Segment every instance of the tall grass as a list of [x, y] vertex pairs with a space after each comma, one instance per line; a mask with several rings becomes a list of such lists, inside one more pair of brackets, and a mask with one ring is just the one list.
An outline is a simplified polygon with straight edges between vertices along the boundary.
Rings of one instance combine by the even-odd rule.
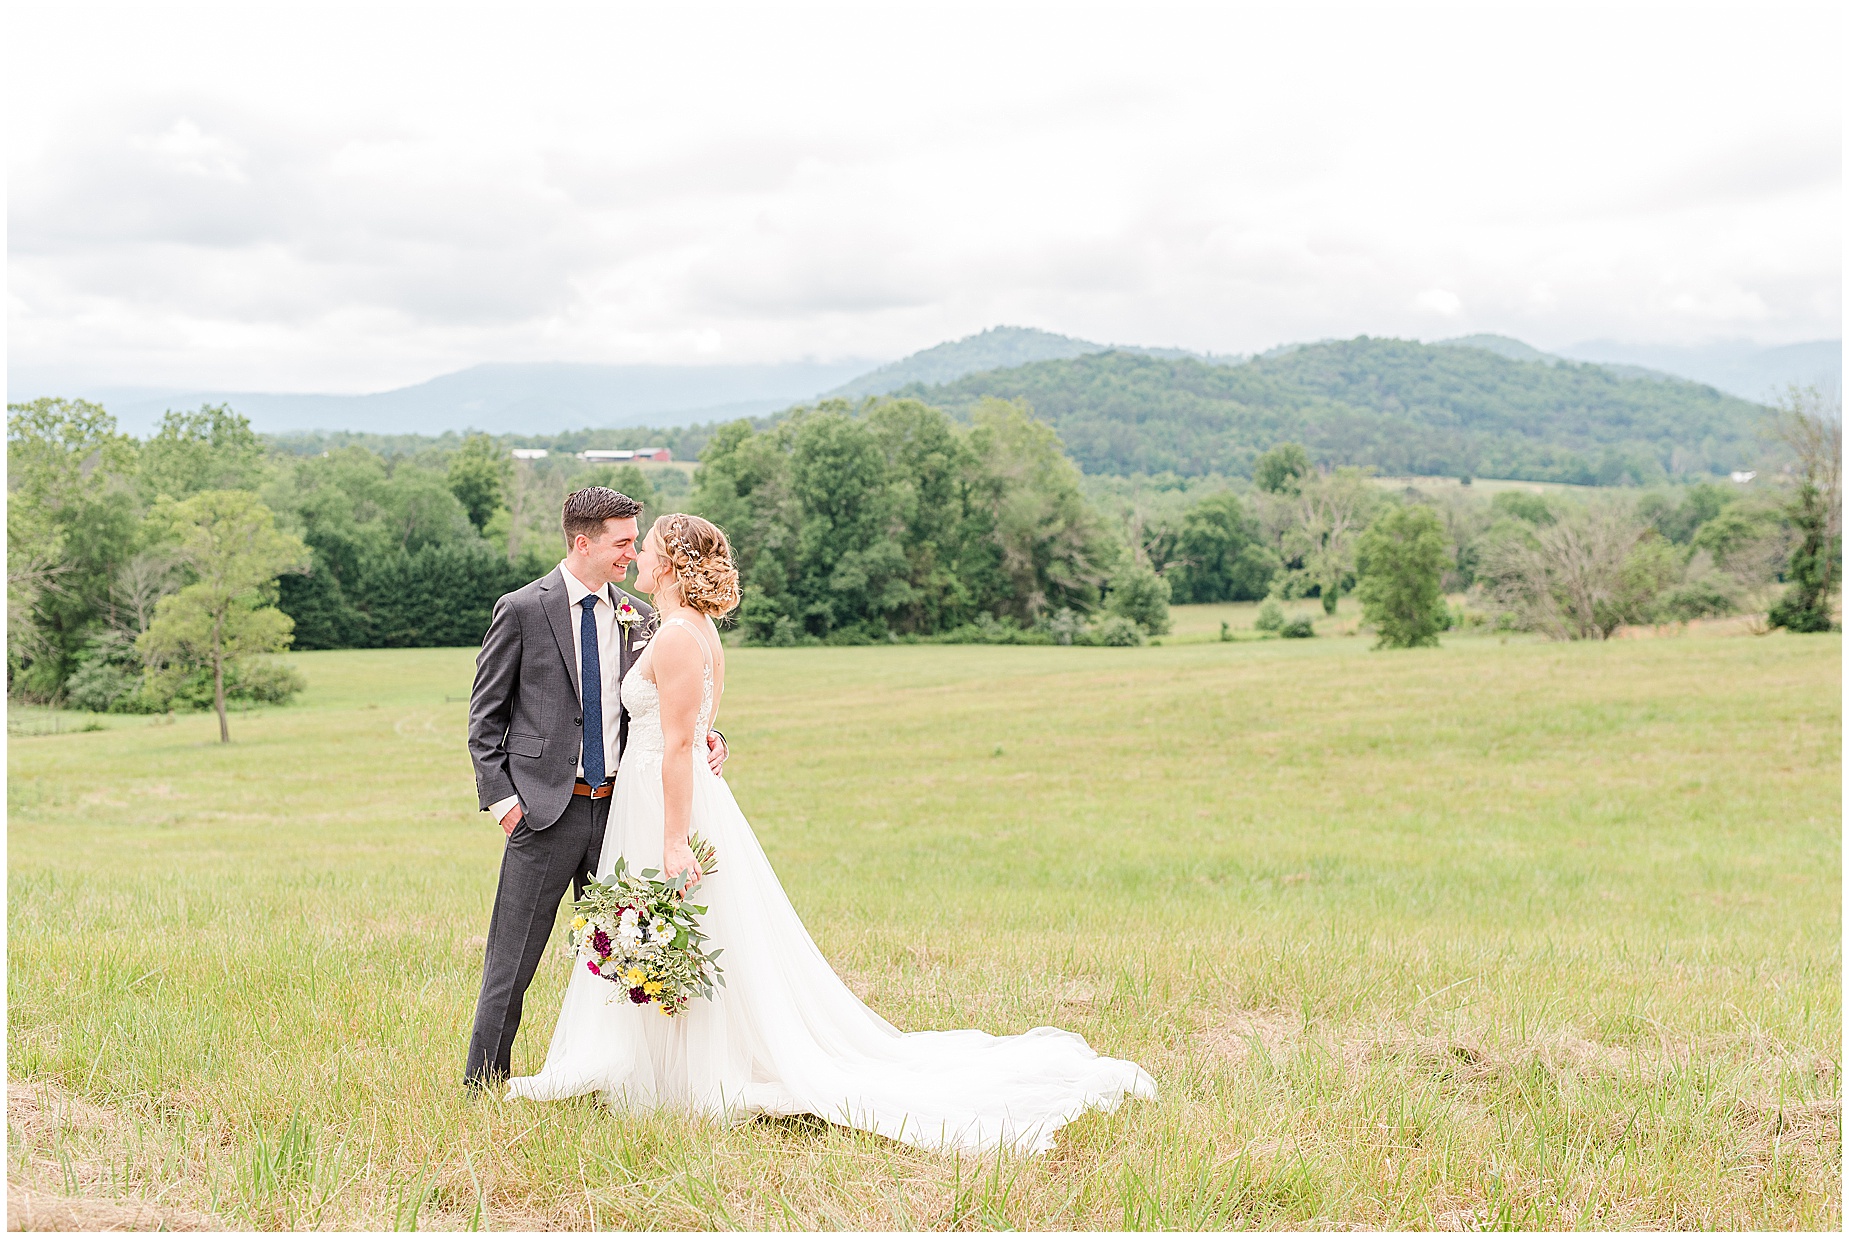
[[[1351, 1225], [1390, 1227], [1834, 1227], [1840, 1223], [1840, 639], [1776, 636], [1571, 645], [1456, 639], [1440, 650], [1373, 654], [1360, 641], [1220, 642], [1128, 650], [986, 647], [734, 651], [723, 725], [737, 752], [729, 778], [811, 931], [854, 989], [903, 1028], [1065, 1026], [1153, 1071], [1162, 1097], [1074, 1123], [1046, 1158], [957, 1159], [802, 1120], [720, 1125], [612, 1114], [591, 1101], [544, 1106], [473, 1099], [458, 1087], [499, 851], [498, 830], [477, 813], [462, 739], [472, 651], [370, 651], [295, 655], [312, 688], [300, 705], [242, 715], [225, 747], [205, 717], [10, 740], [9, 1078], [58, 1120], [10, 1125], [11, 1172], [49, 1189], [153, 1197], [257, 1227], [1184, 1228]], [[515, 1070], [541, 1061], [567, 967], [549, 958], [531, 994]]]

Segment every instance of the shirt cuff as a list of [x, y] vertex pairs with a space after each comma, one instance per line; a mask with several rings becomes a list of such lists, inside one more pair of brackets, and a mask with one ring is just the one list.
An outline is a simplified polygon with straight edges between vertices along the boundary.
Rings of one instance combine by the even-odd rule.
[[518, 802], [520, 798], [516, 795], [495, 802], [489, 806], [488, 811], [498, 823]]

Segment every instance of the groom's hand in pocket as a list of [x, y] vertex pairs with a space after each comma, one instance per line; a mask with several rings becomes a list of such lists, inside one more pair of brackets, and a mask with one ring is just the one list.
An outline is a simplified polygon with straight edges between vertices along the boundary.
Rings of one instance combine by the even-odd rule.
[[510, 836], [523, 818], [524, 814], [522, 806], [516, 803], [500, 821], [505, 835]]

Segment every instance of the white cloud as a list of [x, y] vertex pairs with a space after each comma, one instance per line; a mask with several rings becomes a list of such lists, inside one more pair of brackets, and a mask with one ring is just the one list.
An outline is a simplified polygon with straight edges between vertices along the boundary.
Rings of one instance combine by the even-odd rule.
[[85, 381], [340, 391], [384, 387], [480, 361], [745, 361], [898, 354], [1002, 321], [1103, 339], [1239, 352], [1321, 336], [1507, 331], [1546, 347], [1595, 336], [1671, 343], [1740, 335], [1773, 343], [1840, 333], [1839, 16], [1834, 8], [1414, 7], [732, 7], [654, 11], [596, 3], [533, 10], [364, 6], [47, 7], [14, 11], [11, 95], [9, 343], [13, 367]]
[[1455, 294], [1447, 290], [1435, 288], [1420, 292], [1413, 300], [1414, 308], [1446, 317], [1453, 317], [1457, 315], [1462, 305], [1461, 299]]

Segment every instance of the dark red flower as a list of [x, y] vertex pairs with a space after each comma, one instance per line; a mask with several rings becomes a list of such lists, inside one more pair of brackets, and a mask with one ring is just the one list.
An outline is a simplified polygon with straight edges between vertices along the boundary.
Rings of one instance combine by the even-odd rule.
[[642, 1005], [646, 1004], [649, 1000], [647, 995], [642, 987], [634, 987], [629, 990], [629, 996], [633, 1004]]

